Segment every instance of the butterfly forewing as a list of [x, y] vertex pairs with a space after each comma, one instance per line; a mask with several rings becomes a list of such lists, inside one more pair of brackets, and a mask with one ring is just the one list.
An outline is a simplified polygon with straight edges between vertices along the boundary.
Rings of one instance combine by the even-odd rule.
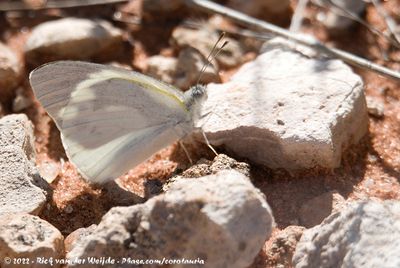
[[170, 144], [192, 130], [193, 124], [190, 113], [185, 106], [182, 93], [176, 89], [159, 81], [138, 73], [108, 66], [82, 62], [62, 61], [45, 65], [33, 71], [30, 77], [30, 81], [37, 98], [55, 121], [61, 132], [62, 140], [68, 156], [83, 176], [93, 182], [102, 182], [114, 179], [149, 157], [158, 150]]

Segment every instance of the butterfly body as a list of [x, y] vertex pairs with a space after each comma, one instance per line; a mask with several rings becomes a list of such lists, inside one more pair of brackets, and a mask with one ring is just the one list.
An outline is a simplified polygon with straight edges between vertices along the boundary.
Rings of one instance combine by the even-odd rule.
[[62, 141], [69, 159], [74, 163], [81, 175], [92, 182], [102, 183], [116, 178], [143, 161], [159, 150], [190, 133], [194, 130], [196, 120], [199, 118], [201, 105], [206, 98], [206, 92], [203, 86], [198, 85], [183, 93], [174, 87], [142, 74], [110, 66], [91, 63], [72, 61], [60, 61], [44, 65], [34, 70], [30, 75], [30, 81], [36, 97], [56, 123], [61, 133]]

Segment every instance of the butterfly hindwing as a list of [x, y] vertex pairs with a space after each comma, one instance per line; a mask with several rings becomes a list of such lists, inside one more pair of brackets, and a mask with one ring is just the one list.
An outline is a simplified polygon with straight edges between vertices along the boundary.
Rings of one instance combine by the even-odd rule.
[[77, 167], [82, 175], [91, 181], [100, 183], [117, 177], [149, 157], [155, 152], [180, 138], [186, 133], [191, 131], [192, 125], [190, 113], [184, 104], [183, 94], [173, 87], [141, 74], [113, 67], [90, 63], [70, 61], [61, 61], [48, 64], [38, 68], [31, 73], [30, 81], [37, 98], [55, 121], [62, 134], [62, 140], [68, 156]]

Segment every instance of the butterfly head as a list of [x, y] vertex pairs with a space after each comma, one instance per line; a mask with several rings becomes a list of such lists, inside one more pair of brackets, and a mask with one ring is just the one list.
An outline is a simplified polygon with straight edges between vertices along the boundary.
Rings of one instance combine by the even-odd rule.
[[185, 103], [185, 104], [187, 108], [192, 114], [192, 118], [196, 120], [198, 119], [200, 115], [201, 105], [205, 102], [207, 98], [207, 94], [206, 87], [203, 85], [197, 84], [184, 93]]

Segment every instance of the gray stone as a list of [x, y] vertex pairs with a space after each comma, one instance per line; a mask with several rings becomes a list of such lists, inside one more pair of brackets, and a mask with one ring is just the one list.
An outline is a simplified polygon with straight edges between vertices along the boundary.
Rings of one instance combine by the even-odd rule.
[[344, 197], [335, 191], [331, 191], [318, 196], [311, 199], [305, 202], [301, 207], [299, 211], [300, 224], [306, 227], [306, 228], [310, 228], [319, 224], [327, 217], [333, 213], [337, 212], [344, 206], [345, 202]]
[[369, 200], [353, 203], [341, 211], [325, 219], [322, 224], [305, 231], [297, 246], [293, 259], [293, 264], [295, 268], [306, 267], [356, 267], [371, 268], [375, 267], [390, 268], [400, 267], [400, 256], [398, 253], [400, 250], [400, 201], [384, 201], [382, 202]]
[[[177, 68], [175, 74], [175, 79], [174, 85], [181, 89], [185, 90], [198, 83], [203, 84], [207, 84], [212, 82], [220, 84], [221, 80], [218, 74], [218, 66], [215, 64], [207, 64], [207, 59], [196, 49], [192, 47], [187, 47], [180, 52], [178, 57]], [[207, 65], [206, 69], [204, 71], [203, 68]]]
[[202, 126], [211, 144], [215, 146], [224, 145], [226, 149], [240, 157], [244, 157], [254, 162], [273, 168], [284, 168], [290, 170], [306, 169], [315, 167], [334, 168], [340, 165], [343, 150], [356, 143], [368, 132], [368, 119], [362, 80], [359, 76], [353, 73], [349, 67], [339, 60], [309, 58], [297, 51], [293, 51], [283, 43], [278, 47], [275, 42], [271, 47], [264, 47], [265, 52], [252, 61], [242, 66], [229, 82], [222, 84], [208, 84], [208, 99], [203, 106], [203, 119], [198, 122], [198, 126]]
[[[34, 268], [41, 267], [61, 267], [53, 261], [53, 265], [45, 265], [38, 262], [38, 258], [49, 261], [52, 258], [61, 258], [64, 250], [63, 243], [63, 235], [54, 226], [36, 216], [20, 213], [16, 214], [3, 214], [0, 218], [0, 263], [2, 268], [11, 267], [30, 267]], [[5, 261], [9, 257], [11, 261], [11, 265], [7, 265]], [[13, 262], [18, 260], [23, 262], [15, 264]]]
[[[92, 233], [76, 243], [72, 249], [67, 255], [68, 259], [85, 258], [89, 256], [110, 256], [114, 258], [150, 259], [191, 259], [201, 261], [195, 267], [245, 267], [251, 264], [253, 260], [270, 234], [273, 224], [273, 218], [270, 209], [263, 196], [250, 182], [245, 176], [238, 172], [225, 170], [213, 175], [196, 179], [184, 179], [174, 182], [166, 193], [152, 198], [143, 204], [129, 207], [112, 208], [103, 218], [99, 225]], [[131, 267], [126, 262], [117, 267]], [[160, 267], [157, 265], [149, 265], [149, 267]], [[173, 267], [183, 267], [183, 265], [176, 265]], [[206, 265], [200, 265], [203, 260]]]
[[12, 103], [12, 109], [14, 113], [17, 113], [22, 111], [25, 109], [29, 108], [33, 103], [34, 102], [23, 93], [23, 88], [21, 87], [16, 90], [16, 95]]
[[35, 152], [33, 143], [34, 137], [31, 123], [23, 113], [16, 115], [11, 115], [3, 117], [0, 121], [0, 214], [5, 213], [22, 212], [34, 214], [38, 214], [41, 210], [46, 200], [48, 185], [39, 175], [34, 165], [35, 157]]
[[97, 56], [103, 58], [107, 58], [105, 54], [115, 55], [121, 49], [123, 40], [122, 35], [122, 31], [116, 28], [106, 21], [102, 20], [92, 20], [76, 18], [65, 18], [57, 20], [43, 23], [35, 27], [27, 41], [25, 49], [25, 54], [27, 62], [31, 64], [36, 64], [46, 62], [53, 60], [68, 59], [83, 60], [87, 60]]
[[22, 66], [14, 52], [4, 45], [5, 44], [0, 43], [0, 99], [3, 101], [11, 98], [14, 94], [14, 89], [17, 87], [21, 80], [21, 74]]
[[[206, 57], [209, 55], [218, 39], [219, 35], [217, 31], [211, 27], [207, 27], [206, 25], [200, 29], [196, 29], [196, 30], [183, 27], [176, 27], [172, 33], [171, 40], [172, 45], [176, 47], [181, 49], [185, 48], [189, 46], [193, 47], [200, 51], [203, 56]], [[227, 37], [222, 40], [228, 41], [228, 45], [225, 46], [223, 50], [219, 53], [216, 59], [219, 64], [226, 67], [233, 67], [238, 65], [241, 63], [244, 56], [244, 52], [240, 44], [235, 40]]]
[[3, 148], [7, 146], [15, 146], [22, 149], [25, 154], [30, 161], [35, 162], [35, 154], [34, 141], [33, 126], [31, 122], [25, 114], [13, 114], [3, 117], [0, 121], [0, 148]]
[[201, 73], [207, 62], [206, 58], [196, 49], [192, 47], [185, 47], [179, 54], [178, 58], [168, 57], [158, 55], [148, 58], [147, 67], [147, 74], [153, 77], [173, 85], [182, 90], [186, 90], [197, 83], [206, 84], [213, 82], [217, 83], [222, 82], [218, 74], [218, 69], [215, 64], [211, 64]]
[[159, 55], [149, 57], [147, 61], [147, 69], [146, 74], [169, 84], [173, 84], [177, 65], [177, 59], [172, 57], [167, 57]]
[[233, 170], [237, 171], [241, 173], [247, 177], [250, 177], [250, 165], [244, 162], [240, 162], [223, 154], [219, 154], [211, 161], [207, 161], [209, 160], [202, 159], [197, 163], [188, 169], [184, 171], [181, 175], [177, 176], [178, 179], [183, 178], [198, 178], [200, 177], [218, 173], [219, 171], [226, 170]]
[[376, 118], [383, 118], [384, 116], [384, 106], [383, 102], [380, 101], [375, 98], [368, 96], [366, 98], [367, 103], [368, 113], [372, 116]]

